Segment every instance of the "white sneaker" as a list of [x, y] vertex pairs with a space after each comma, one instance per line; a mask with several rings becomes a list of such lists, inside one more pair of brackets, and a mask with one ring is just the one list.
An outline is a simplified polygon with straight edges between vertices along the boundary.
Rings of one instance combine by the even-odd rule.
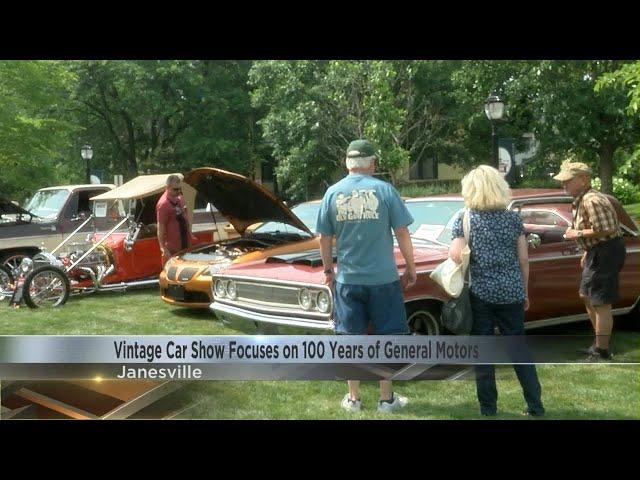
[[394, 392], [393, 395], [393, 402], [389, 403], [385, 401], [378, 401], [378, 412], [390, 413], [398, 410], [405, 407], [408, 403], [408, 398], [400, 395]]
[[341, 405], [344, 410], [351, 412], [360, 412], [361, 410], [361, 400], [352, 400], [350, 399], [350, 395], [347, 393], [342, 400]]

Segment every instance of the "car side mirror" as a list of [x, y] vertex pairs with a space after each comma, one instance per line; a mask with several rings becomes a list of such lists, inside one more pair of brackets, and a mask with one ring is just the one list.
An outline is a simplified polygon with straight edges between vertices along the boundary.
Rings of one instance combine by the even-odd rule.
[[533, 233], [529, 233], [526, 237], [527, 242], [529, 246], [530, 247], [534, 249], [539, 247], [541, 244], [541, 237], [537, 234]]

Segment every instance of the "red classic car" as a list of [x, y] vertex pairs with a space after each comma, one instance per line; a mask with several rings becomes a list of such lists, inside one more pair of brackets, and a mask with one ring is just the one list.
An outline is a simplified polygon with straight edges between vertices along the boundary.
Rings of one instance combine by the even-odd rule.
[[[222, 321], [241, 330], [265, 333], [331, 333], [334, 328], [332, 291], [321, 282], [325, 279], [318, 249], [297, 254], [277, 255], [253, 262], [233, 265], [213, 277], [214, 302], [210, 307]], [[563, 234], [571, 222], [571, 198], [559, 190], [513, 190], [513, 199], [509, 207], [521, 213], [529, 244], [530, 266], [529, 294], [531, 305], [525, 316], [527, 328], [577, 321], [587, 319], [578, 291], [580, 276], [579, 264], [581, 253], [576, 242], [563, 240]], [[459, 195], [446, 195], [406, 201], [416, 221], [409, 227], [414, 235], [426, 232], [422, 239], [414, 238], [414, 252], [418, 274], [417, 284], [405, 292], [405, 302], [410, 330], [415, 333], [436, 335], [445, 333], [440, 321], [440, 307], [450, 297], [428, 277], [435, 267], [447, 258], [452, 224], [464, 202]], [[640, 240], [637, 226], [616, 200], [612, 198], [620, 219], [627, 248], [627, 257], [620, 281], [620, 299], [614, 306], [614, 314], [628, 313], [637, 307], [640, 296]], [[404, 261], [397, 247], [395, 255], [400, 274], [404, 268]], [[437, 203], [442, 207], [428, 212], [420, 206]], [[434, 221], [429, 213], [444, 215], [447, 221]], [[444, 228], [436, 227], [443, 222]]]
[[[22, 297], [29, 307], [58, 306], [65, 303], [70, 294], [89, 293], [96, 291], [117, 290], [157, 284], [162, 265], [157, 235], [155, 208], [158, 199], [164, 190], [167, 174], [139, 176], [119, 187], [91, 198], [94, 210], [69, 236], [50, 252], [45, 250], [21, 261], [17, 274], [0, 264], [0, 299], [11, 298], [17, 305]], [[211, 212], [206, 212], [205, 217], [192, 222], [195, 245], [212, 241], [215, 220]], [[183, 186], [183, 192], [191, 217], [197, 193], [186, 181]], [[86, 233], [90, 226], [93, 233]]]

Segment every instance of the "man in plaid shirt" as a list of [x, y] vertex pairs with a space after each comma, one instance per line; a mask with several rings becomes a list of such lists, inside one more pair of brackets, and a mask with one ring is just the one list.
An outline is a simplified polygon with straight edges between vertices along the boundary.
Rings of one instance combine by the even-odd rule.
[[582, 275], [579, 293], [585, 304], [586, 309], [595, 332], [595, 342], [586, 352], [591, 360], [612, 359], [609, 348], [613, 324], [612, 305], [618, 298], [618, 290], [619, 274], [624, 264], [626, 250], [615, 209], [607, 197], [591, 187], [591, 169], [584, 163], [567, 160], [562, 164], [560, 173], [553, 178], [561, 182], [566, 192], [575, 198], [573, 205], [573, 225], [565, 232], [565, 238], [577, 241], [584, 251], [581, 261]]

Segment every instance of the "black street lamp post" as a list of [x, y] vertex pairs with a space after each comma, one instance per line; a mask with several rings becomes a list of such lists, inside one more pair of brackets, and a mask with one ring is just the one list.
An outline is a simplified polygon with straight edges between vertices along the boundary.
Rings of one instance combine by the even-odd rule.
[[493, 92], [487, 99], [485, 105], [485, 113], [488, 119], [490, 120], [492, 129], [492, 163], [494, 168], [499, 169], [499, 157], [496, 121], [502, 119], [504, 112], [504, 102]]
[[91, 183], [90, 172], [90, 161], [93, 156], [93, 151], [91, 145], [84, 145], [81, 149], [81, 157], [85, 160], [86, 164], [85, 163], [86, 169], [86, 183], [89, 184]]

